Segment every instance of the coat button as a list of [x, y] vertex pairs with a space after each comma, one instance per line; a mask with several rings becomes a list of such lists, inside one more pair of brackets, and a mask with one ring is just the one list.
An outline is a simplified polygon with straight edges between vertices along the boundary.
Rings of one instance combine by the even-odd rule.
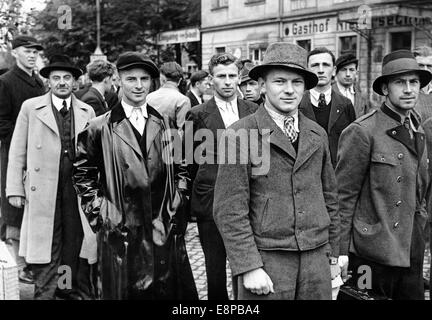
[[392, 131], [392, 135], [396, 135], [398, 133], [396, 131]]
[[33, 185], [31, 188], [31, 191], [35, 191], [36, 189], [35, 185], [34, 187]]
[[37, 166], [35, 169], [36, 172], [39, 172], [40, 170], [39, 166], [38, 168]]
[[163, 265], [165, 264], [165, 260], [160, 260], [160, 264]]
[[41, 149], [42, 147], [39, 143], [36, 147], [37, 149]]
[[383, 161], [385, 161], [385, 158], [383, 157], [381, 157], [381, 161], [385, 162]]
[[398, 155], [398, 159], [402, 159], [404, 155], [402, 154], [404, 153], [399, 153]]
[[365, 226], [362, 230], [363, 232], [367, 232], [368, 230]]
[[394, 224], [394, 228], [398, 228], [399, 224], [399, 222], [397, 222]]
[[402, 177], [400, 176], [397, 177], [397, 182], [400, 183], [402, 181]]
[[402, 203], [402, 201], [398, 201], [396, 204], [396, 206], [398, 206], [399, 207]]

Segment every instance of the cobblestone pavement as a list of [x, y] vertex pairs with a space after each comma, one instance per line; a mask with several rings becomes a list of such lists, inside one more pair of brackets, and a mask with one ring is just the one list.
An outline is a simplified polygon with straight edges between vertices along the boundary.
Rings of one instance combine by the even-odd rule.
[[[190, 223], [187, 229], [187, 232], [185, 237], [187, 250], [195, 280], [200, 300], [207, 300], [207, 290], [205, 266], [204, 258], [199, 239], [196, 223]], [[20, 284], [20, 294], [21, 300], [31, 300], [33, 296], [33, 285]], [[429, 278], [429, 273], [431, 261], [430, 250], [428, 249], [425, 254], [424, 275]], [[229, 295], [231, 300], [233, 299], [232, 292], [231, 273], [227, 262], [227, 284]], [[425, 294], [428, 301], [429, 299], [429, 289]]]

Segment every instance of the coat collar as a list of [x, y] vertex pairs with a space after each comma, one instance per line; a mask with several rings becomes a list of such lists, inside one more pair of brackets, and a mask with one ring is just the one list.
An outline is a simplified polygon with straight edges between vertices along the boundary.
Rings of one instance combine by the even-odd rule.
[[39, 76], [34, 73], [33, 72], [33, 76], [30, 76], [24, 71], [15, 64], [12, 70], [14, 74], [24, 81], [29, 85], [33, 87], [39, 86], [40, 87], [44, 87], [44, 85], [42, 81]]
[[[133, 131], [132, 125], [127, 119], [120, 100], [111, 111], [110, 119], [110, 123], [112, 123], [113, 131], [127, 144], [143, 159], [144, 159], [141, 149]], [[147, 105], [147, 111], [149, 116], [145, 125], [146, 147], [148, 152], [161, 128], [161, 122], [163, 119], [161, 115], [151, 106]]]
[[264, 135], [264, 130], [266, 129], [270, 130], [270, 143], [278, 147], [290, 156], [294, 161], [295, 159], [294, 171], [298, 169], [319, 147], [320, 145], [318, 138], [319, 136], [319, 132], [310, 126], [309, 119], [301, 113], [299, 111], [299, 127], [300, 131], [299, 136], [299, 142], [298, 151], [297, 153], [292, 144], [282, 131], [272, 119], [264, 107], [260, 107], [255, 114], [258, 128], [260, 135]]
[[[54, 132], [59, 136], [59, 131], [52, 108], [51, 91], [40, 97], [40, 101], [35, 107], [36, 112], [38, 118]], [[77, 141], [77, 137], [79, 133], [83, 130], [87, 123], [90, 117], [90, 107], [85, 105], [72, 94], [71, 98], [72, 98], [71, 102], [73, 110], [74, 115], [75, 133], [75, 141]]]

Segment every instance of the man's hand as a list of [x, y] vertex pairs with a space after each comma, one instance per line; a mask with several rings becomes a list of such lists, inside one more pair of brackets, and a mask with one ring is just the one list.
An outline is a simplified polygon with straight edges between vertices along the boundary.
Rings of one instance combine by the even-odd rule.
[[18, 208], [22, 208], [24, 206], [25, 202], [25, 198], [20, 196], [12, 196], [7, 198], [11, 206]]
[[341, 276], [343, 281], [345, 282], [349, 279], [348, 272], [348, 266], [349, 260], [348, 256], [344, 255], [343, 256], [339, 256], [338, 261], [338, 263], [341, 269]]
[[243, 284], [245, 289], [249, 290], [253, 293], [259, 295], [266, 295], [270, 293], [274, 293], [273, 283], [268, 275], [262, 268], [258, 268], [243, 274]]

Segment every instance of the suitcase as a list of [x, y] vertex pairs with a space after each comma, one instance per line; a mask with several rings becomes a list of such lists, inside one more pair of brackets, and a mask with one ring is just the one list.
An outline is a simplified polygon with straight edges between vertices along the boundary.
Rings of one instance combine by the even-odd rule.
[[0, 241], [0, 300], [19, 300], [19, 286], [18, 271], [18, 267], [15, 261], [4, 242]]

